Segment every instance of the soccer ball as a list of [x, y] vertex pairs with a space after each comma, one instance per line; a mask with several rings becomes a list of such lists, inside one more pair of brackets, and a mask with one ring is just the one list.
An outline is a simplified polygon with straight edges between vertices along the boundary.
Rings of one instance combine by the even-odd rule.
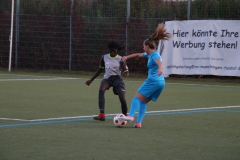
[[127, 121], [122, 121], [118, 119], [121, 117], [125, 117], [125, 115], [123, 114], [118, 114], [114, 117], [113, 121], [115, 125], [115, 126], [120, 127], [122, 127], [126, 125], [127, 123]]

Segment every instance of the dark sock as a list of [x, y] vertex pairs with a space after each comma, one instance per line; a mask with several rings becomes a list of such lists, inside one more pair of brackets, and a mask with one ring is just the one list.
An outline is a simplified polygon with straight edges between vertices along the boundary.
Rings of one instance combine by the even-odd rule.
[[123, 92], [118, 95], [119, 97], [119, 98], [121, 105], [122, 114], [127, 115], [128, 108], [127, 107], [127, 103], [125, 97], [125, 93]]
[[101, 90], [99, 90], [99, 98], [98, 96], [99, 102], [99, 107], [100, 113], [103, 113], [104, 115], [105, 111], [105, 99], [104, 95], [105, 91]]

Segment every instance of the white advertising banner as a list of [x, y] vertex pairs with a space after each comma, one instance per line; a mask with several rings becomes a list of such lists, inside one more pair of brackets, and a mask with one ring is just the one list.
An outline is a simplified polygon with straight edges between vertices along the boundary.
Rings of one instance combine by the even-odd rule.
[[[164, 48], [161, 54], [163, 61], [163, 71], [165, 75], [175, 74], [188, 75], [192, 75], [196, 74], [203, 75], [234, 76], [240, 77], [240, 20], [192, 20], [188, 21], [170, 21], [166, 22], [166, 30], [172, 34], [172, 38], [168, 41], [164, 42]], [[161, 45], [159, 45], [158, 50], [161, 51]]]

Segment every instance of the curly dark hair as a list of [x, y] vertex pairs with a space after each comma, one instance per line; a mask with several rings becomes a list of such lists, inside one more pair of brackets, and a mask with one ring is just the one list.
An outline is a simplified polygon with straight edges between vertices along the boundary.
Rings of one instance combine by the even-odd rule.
[[124, 46], [120, 46], [117, 42], [113, 41], [112, 41], [108, 44], [108, 48], [111, 49], [116, 49], [120, 50], [124, 48]]

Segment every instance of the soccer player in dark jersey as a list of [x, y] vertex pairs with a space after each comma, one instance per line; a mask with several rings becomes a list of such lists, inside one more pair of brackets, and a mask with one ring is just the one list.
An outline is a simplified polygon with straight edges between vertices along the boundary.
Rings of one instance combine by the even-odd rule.
[[85, 84], [89, 86], [96, 77], [98, 77], [101, 72], [105, 69], [105, 71], [103, 79], [100, 84], [98, 100], [98, 102], [100, 113], [98, 116], [92, 118], [95, 120], [105, 121], [105, 99], [104, 95], [106, 90], [107, 90], [111, 87], [113, 87], [113, 92], [114, 94], [119, 96], [119, 101], [120, 99], [122, 113], [127, 116], [127, 110], [128, 110], [126, 101], [125, 96], [125, 85], [122, 79], [121, 75], [122, 71], [125, 76], [128, 76], [129, 71], [127, 66], [125, 62], [121, 62], [122, 56], [118, 55], [118, 51], [124, 48], [119, 45], [119, 44], [113, 41], [111, 41], [108, 45], [108, 47], [110, 51], [110, 53], [106, 54], [101, 57], [100, 64], [99, 68], [90, 80], [87, 80]]
[[156, 47], [156, 42], [159, 42], [159, 40], [168, 40], [171, 38], [171, 34], [165, 30], [165, 24], [159, 24], [154, 34], [153, 34], [147, 39], [143, 42], [143, 48], [144, 52], [142, 53], [135, 53], [130, 55], [124, 56], [123, 56], [122, 60], [125, 61], [128, 59], [135, 58], [147, 58], [148, 60], [147, 66], [148, 68], [148, 76], [144, 83], [143, 83], [137, 91], [137, 92], [132, 100], [130, 111], [128, 116], [120, 118], [120, 120], [133, 121], [136, 111], [138, 111], [138, 119], [136, 120], [136, 124], [133, 126], [136, 128], [141, 128], [141, 123], [143, 119], [146, 112], [147, 107], [147, 103], [150, 101], [156, 101], [160, 95], [165, 86], [165, 81], [162, 68], [162, 59], [159, 53], [157, 52]]

